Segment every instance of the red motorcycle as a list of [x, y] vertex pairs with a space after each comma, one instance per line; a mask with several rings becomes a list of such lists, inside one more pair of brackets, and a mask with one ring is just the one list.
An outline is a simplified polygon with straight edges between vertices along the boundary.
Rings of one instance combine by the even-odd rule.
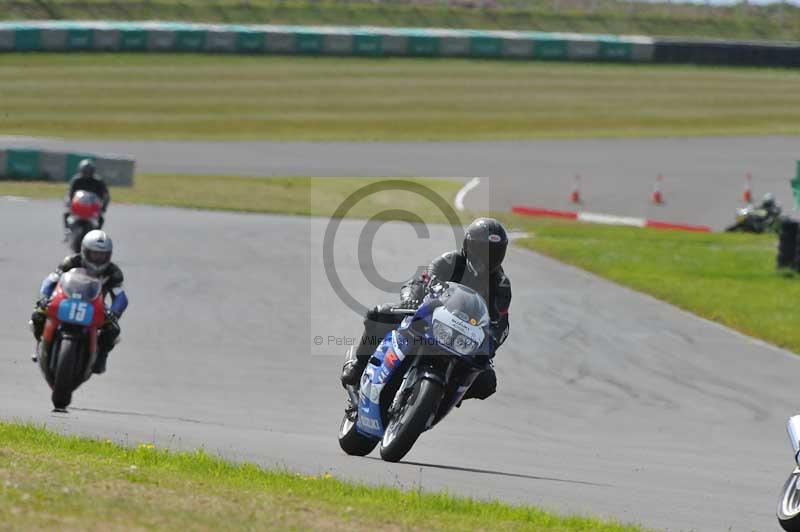
[[56, 411], [64, 411], [71, 402], [73, 392], [90, 378], [97, 355], [98, 345], [98, 330], [103, 326], [105, 319], [105, 307], [100, 280], [91, 277], [82, 267], [63, 273], [45, 310], [47, 317], [42, 338], [38, 348], [39, 364], [45, 378], [52, 390], [52, 402]]
[[65, 239], [74, 253], [80, 252], [81, 244], [84, 236], [92, 230], [101, 228], [102, 202], [99, 196], [94, 193], [87, 191], [80, 190], [75, 193], [70, 203], [70, 211], [66, 219], [66, 232]]

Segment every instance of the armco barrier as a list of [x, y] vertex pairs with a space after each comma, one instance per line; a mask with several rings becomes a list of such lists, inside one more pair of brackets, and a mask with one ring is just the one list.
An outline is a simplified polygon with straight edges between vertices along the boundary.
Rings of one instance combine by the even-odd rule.
[[509, 58], [520, 59], [643, 62], [651, 61], [654, 53], [654, 41], [647, 37], [528, 32], [403, 28], [253, 25], [229, 25], [150, 22], [74, 21], [23, 21], [0, 23], [0, 51], [119, 51], [298, 54], [314, 55]]
[[0, 178], [42, 180], [61, 182], [68, 180], [76, 171], [80, 161], [87, 158], [92, 159], [96, 164], [97, 172], [109, 185], [120, 186], [133, 186], [135, 162], [131, 159], [114, 156], [99, 156], [91, 154], [58, 152], [33, 149], [15, 149], [0, 149]]
[[460, 57], [505, 59], [683, 63], [800, 67], [800, 43], [750, 42], [601, 35], [515, 31], [493, 31], [411, 28], [202, 24], [169, 22], [65, 21], [20, 21], [0, 23], [0, 52], [59, 51], [180, 52], [209, 53], [330, 55], [349, 56]]

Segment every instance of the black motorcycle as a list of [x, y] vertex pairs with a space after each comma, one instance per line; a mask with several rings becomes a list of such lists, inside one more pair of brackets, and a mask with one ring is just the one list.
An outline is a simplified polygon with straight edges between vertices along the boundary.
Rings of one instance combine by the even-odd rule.
[[780, 211], [771, 211], [764, 208], [749, 205], [736, 211], [736, 222], [726, 228], [726, 232], [746, 232], [759, 234], [769, 232], [778, 233], [780, 226]]

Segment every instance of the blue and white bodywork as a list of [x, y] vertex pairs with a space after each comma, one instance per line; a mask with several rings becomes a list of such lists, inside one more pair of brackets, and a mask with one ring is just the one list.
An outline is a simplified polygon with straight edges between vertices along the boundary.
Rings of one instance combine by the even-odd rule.
[[[428, 403], [432, 409], [422, 430], [427, 430], [438, 422], [455, 406], [459, 403], [474, 380], [489, 364], [495, 350], [488, 310], [482, 298], [473, 290], [455, 283], [448, 283], [431, 292], [416, 311], [397, 309], [397, 313], [406, 314], [399, 326], [386, 335], [371, 357], [357, 388], [350, 386], [346, 388], [350, 399], [351, 409], [343, 422], [344, 435], [354, 429], [361, 437], [374, 441], [373, 446], [381, 439], [387, 440], [387, 432], [397, 431], [398, 416], [402, 417], [405, 405], [414, 394], [414, 389], [423, 380], [435, 382], [439, 396]], [[349, 454], [366, 454], [360, 451]], [[343, 435], [340, 431], [340, 444]]]

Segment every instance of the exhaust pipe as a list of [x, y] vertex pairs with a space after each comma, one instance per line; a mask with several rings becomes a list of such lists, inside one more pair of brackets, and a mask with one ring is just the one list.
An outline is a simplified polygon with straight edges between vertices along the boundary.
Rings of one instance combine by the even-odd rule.
[[800, 466], [800, 462], [798, 462], [798, 455], [800, 452], [800, 415], [794, 415], [787, 422], [787, 430], [794, 453], [796, 463]]

